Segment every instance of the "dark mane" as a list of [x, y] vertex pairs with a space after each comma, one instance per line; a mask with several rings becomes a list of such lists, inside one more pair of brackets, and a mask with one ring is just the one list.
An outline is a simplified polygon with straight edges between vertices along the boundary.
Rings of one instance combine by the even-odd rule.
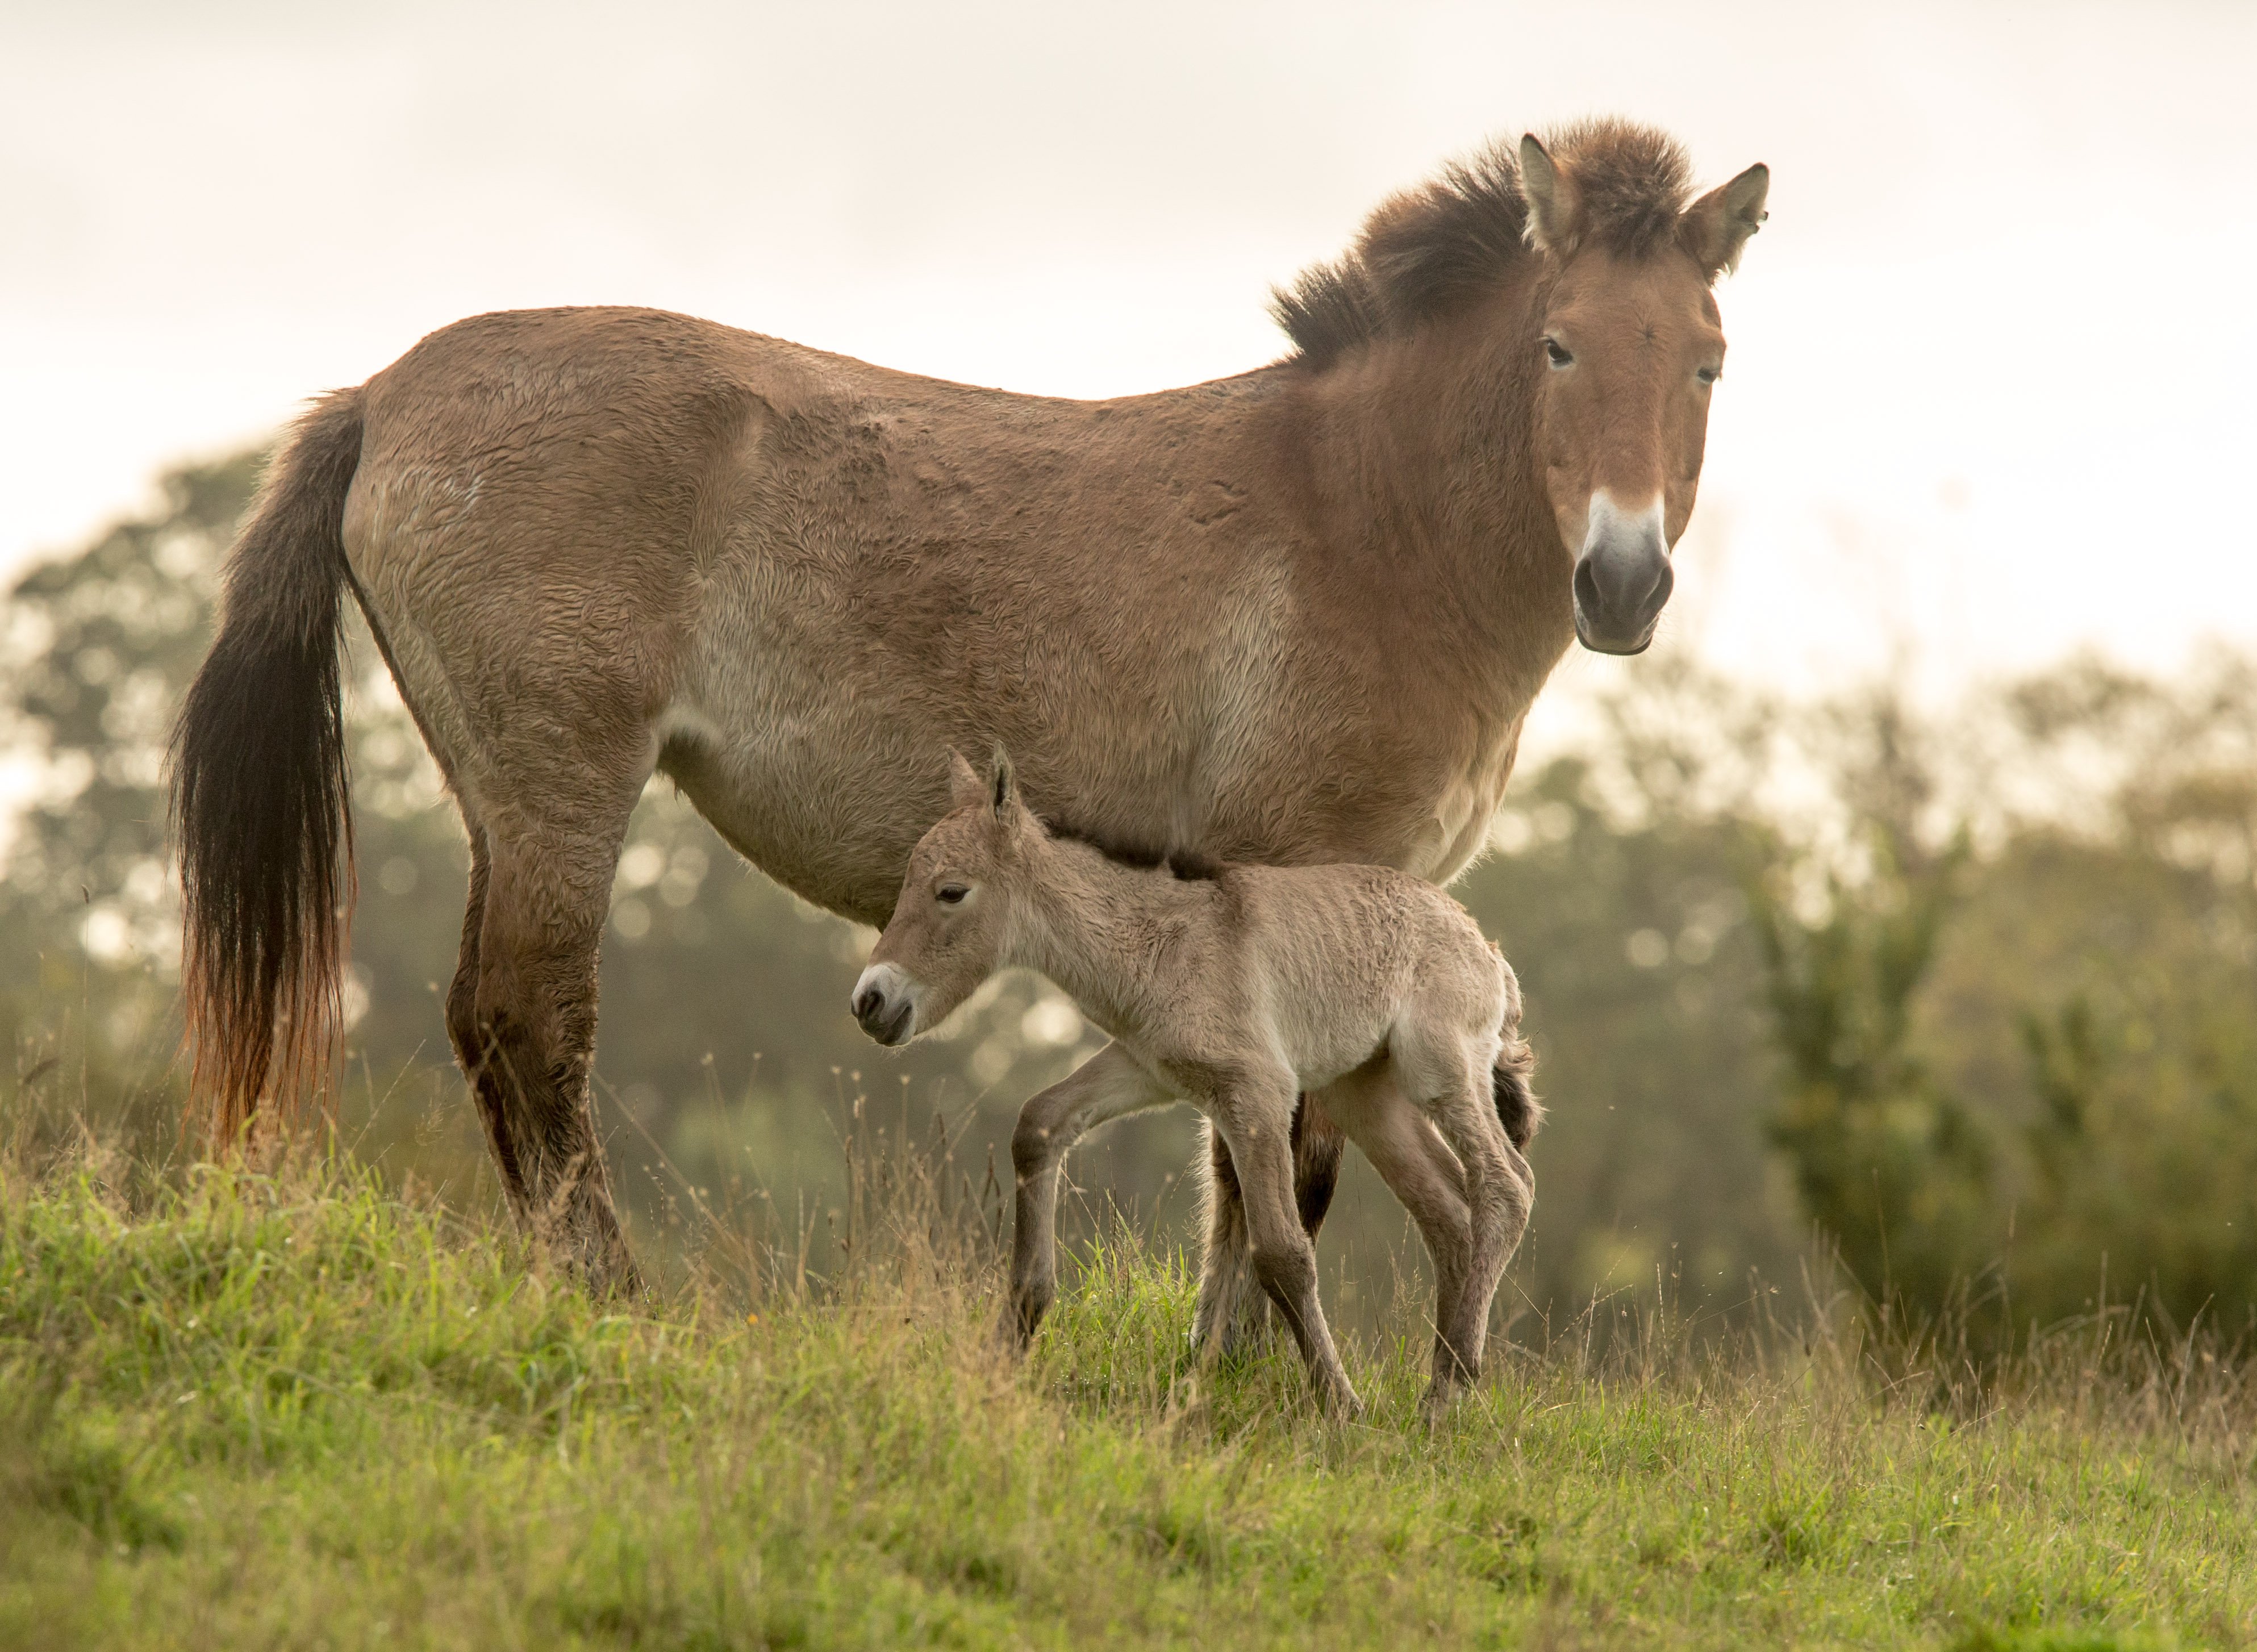
[[1114, 840], [1047, 816], [1037, 818], [1052, 840], [1076, 842], [1091, 848], [1118, 864], [1145, 869], [1165, 869], [1180, 882], [1212, 881], [1224, 871], [1226, 863], [1191, 850], [1157, 851]]
[[[1389, 198], [1368, 219], [1354, 246], [1336, 260], [1312, 266], [1288, 287], [1273, 289], [1270, 312], [1295, 345], [1291, 358], [1321, 369], [1354, 347], [1404, 331], [1466, 300], [1507, 282], [1536, 256], [1527, 239], [1527, 211], [1514, 144], [1497, 139], [1426, 184]], [[1582, 121], [1545, 135], [1546, 149], [1576, 187], [1583, 241], [1624, 258], [1646, 258], [1669, 240], [1689, 195], [1689, 162], [1680, 145], [1655, 129], [1614, 118]]]

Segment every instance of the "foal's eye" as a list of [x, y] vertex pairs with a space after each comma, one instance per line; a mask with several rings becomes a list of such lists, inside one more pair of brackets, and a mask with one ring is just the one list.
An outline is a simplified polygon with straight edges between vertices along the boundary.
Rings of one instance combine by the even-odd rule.
[[1543, 340], [1548, 363], [1554, 369], [1563, 368], [1572, 365], [1574, 357], [1555, 338], [1547, 337]]
[[1704, 366], [1696, 370], [1696, 378], [1702, 385], [1713, 385], [1721, 378], [1721, 368], [1709, 366]]
[[937, 892], [937, 897], [942, 904], [952, 905], [959, 904], [964, 901], [969, 891], [966, 886], [952, 883], [941, 887]]

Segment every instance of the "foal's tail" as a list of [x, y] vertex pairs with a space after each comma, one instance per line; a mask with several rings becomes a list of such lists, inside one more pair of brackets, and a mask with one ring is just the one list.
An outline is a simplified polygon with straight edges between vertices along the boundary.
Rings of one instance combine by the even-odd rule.
[[1505, 1010], [1501, 1028], [1502, 1044], [1492, 1071], [1493, 1100], [1500, 1121], [1515, 1149], [1525, 1151], [1545, 1118], [1545, 1110], [1531, 1088], [1536, 1058], [1531, 1046], [1518, 1034], [1523, 1003], [1517, 979], [1507, 964], [1504, 970], [1507, 989]]
[[344, 501], [361, 456], [362, 394], [357, 388], [328, 395], [301, 421], [278, 457], [229, 561], [219, 632], [187, 695], [172, 741], [170, 792], [183, 892], [183, 984], [187, 1037], [193, 1053], [191, 1102], [222, 1144], [241, 1132], [269, 1087], [284, 1110], [326, 1072], [340, 1020], [341, 953], [352, 895], [351, 830], [340, 686], [341, 594], [349, 579], [342, 534]]

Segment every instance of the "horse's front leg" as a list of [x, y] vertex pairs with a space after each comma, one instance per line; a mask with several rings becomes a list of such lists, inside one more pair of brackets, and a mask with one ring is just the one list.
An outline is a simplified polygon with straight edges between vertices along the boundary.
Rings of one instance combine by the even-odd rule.
[[1121, 1116], [1167, 1103], [1175, 1098], [1116, 1043], [1107, 1045], [1066, 1078], [1033, 1096], [1023, 1107], [1012, 1140], [1015, 1204], [1010, 1302], [1001, 1328], [1006, 1340], [1015, 1348], [1025, 1347], [1054, 1300], [1056, 1287], [1055, 1215], [1060, 1169], [1066, 1152], [1089, 1131]]

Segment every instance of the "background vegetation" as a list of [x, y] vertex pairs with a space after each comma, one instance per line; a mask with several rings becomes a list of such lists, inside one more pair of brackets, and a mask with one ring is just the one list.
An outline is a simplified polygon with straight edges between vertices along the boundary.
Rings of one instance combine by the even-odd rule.
[[[1821, 707], [1785, 707], [1681, 663], [1655, 662], [1605, 713], [1587, 748], [1519, 778], [1489, 858], [1458, 889], [1521, 970], [1553, 1120], [1538, 1145], [1539, 1216], [1511, 1285], [1524, 1317], [1567, 1322], [1599, 1291], [1663, 1292], [1692, 1313], [1731, 1315], [1802, 1269], [1815, 1235], [1875, 1307], [1992, 1344], [2119, 1301], [2174, 1336], [2206, 1323], [2232, 1346], [2257, 1313], [2257, 670], [2222, 656], [2156, 684], [2081, 661], [1928, 717], [1886, 687]], [[886, 1117], [945, 1117], [975, 1180], [1022, 1099], [1091, 1047], [1070, 1005], [1035, 981], [1006, 980], [943, 1039], [895, 1059], [865, 1042], [840, 1007], [868, 936], [809, 909], [742, 866], [662, 783], [646, 798], [621, 864], [606, 949], [598, 1069], [605, 1122], [644, 1244], [659, 1246], [697, 1202], [825, 1246], [846, 1190], [838, 1144], [857, 1093]], [[159, 783], [169, 717], [207, 639], [214, 572], [258, 471], [251, 455], [166, 478], [163, 508], [22, 579], [0, 614], [10, 769], [28, 793], [0, 875], [0, 1016], [25, 1094], [61, 1099], [145, 1152], [177, 1147], [175, 941]], [[418, 1179], [471, 1210], [492, 1198], [478, 1134], [447, 1056], [437, 996], [452, 968], [464, 869], [458, 825], [371, 648], [355, 648], [352, 719], [360, 876], [343, 1138], [396, 1187]], [[1085, 1233], [1115, 1207], [1159, 1242], [1183, 1232], [1192, 1121], [1182, 1113], [1123, 1124], [1079, 1156]], [[1352, 1176], [1327, 1235], [1327, 1287], [1348, 1323], [1384, 1319], [1406, 1230], [1376, 1182]]]
[[357, 649], [351, 719], [360, 841], [349, 1076], [329, 1133], [249, 1166], [194, 1165], [180, 1141], [174, 920], [159, 787], [170, 714], [208, 635], [214, 571], [257, 471], [249, 457], [167, 478], [164, 508], [23, 579], [0, 612], [6, 775], [22, 798], [0, 884], [0, 1644], [137, 1646], [1113, 1644], [1947, 1644], [1956, 1652], [2247, 1644], [2256, 1636], [2257, 1021], [2257, 670], [2218, 656], [2163, 684], [2082, 662], [1927, 717], [1888, 691], [1787, 708], [1678, 662], [1647, 666], [1578, 751], [1524, 775], [1464, 897], [1521, 968], [1553, 1118], [1536, 1149], [1541, 1200], [1495, 1371], [1433, 1436], [1415, 1427], [1424, 1288], [1399, 1212], [1355, 1165], [1326, 1237], [1327, 1283], [1371, 1417], [1339, 1428], [1307, 1415], [1296, 1362], [1277, 1347], [1208, 1372], [1186, 1361], [1189, 1118], [1136, 1121], [1082, 1152], [1073, 1280], [1023, 1372], [993, 1351], [1002, 1195], [988, 1171], [1019, 1103], [1090, 1046], [1072, 1007], [1034, 981], [1004, 981], [941, 1039], [893, 1060], [863, 1042], [841, 1006], [867, 939], [749, 873], [662, 786], [645, 801], [620, 867], [606, 949], [599, 1105], [658, 1295], [623, 1308], [560, 1287], [508, 1230], [440, 1025], [464, 879], [459, 827], [370, 649]]

